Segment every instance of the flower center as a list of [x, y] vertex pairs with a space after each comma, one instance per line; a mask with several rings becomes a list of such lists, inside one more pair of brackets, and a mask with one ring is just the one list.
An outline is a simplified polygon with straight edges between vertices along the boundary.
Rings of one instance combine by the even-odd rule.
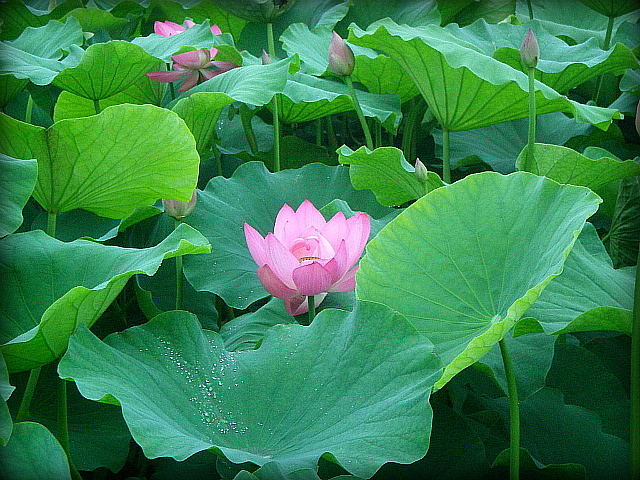
[[314, 260], [319, 260], [320, 258], [321, 257], [312, 256], [308, 256], [306, 257], [301, 257], [298, 259], [300, 263], [305, 262], [303, 261]]

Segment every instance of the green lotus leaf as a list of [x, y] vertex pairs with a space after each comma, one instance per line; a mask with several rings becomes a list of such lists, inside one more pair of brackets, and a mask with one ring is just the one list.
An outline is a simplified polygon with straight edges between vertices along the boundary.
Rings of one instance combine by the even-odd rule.
[[[526, 74], [492, 58], [475, 45], [456, 37], [448, 30], [432, 25], [416, 28], [396, 24], [385, 18], [366, 31], [354, 26], [350, 31], [349, 42], [353, 44], [381, 50], [399, 63], [414, 81], [439, 123], [450, 131], [469, 130], [528, 116], [528, 79]], [[590, 123], [606, 131], [613, 118], [621, 118], [620, 113], [615, 110], [580, 104], [561, 95], [538, 80], [535, 84], [537, 114], [562, 111], [572, 114], [577, 121]]]
[[[511, 121], [467, 131], [450, 133], [450, 155], [452, 167], [476, 157], [488, 164], [496, 171], [505, 174], [515, 172], [515, 161], [526, 145], [528, 140], [528, 118]], [[562, 145], [575, 136], [586, 134], [592, 127], [586, 124], [578, 123], [559, 112], [537, 116], [536, 139], [541, 143]], [[434, 128], [433, 135], [436, 146], [436, 156], [441, 159], [442, 153], [442, 130]], [[503, 141], [506, 137], [510, 141]]]
[[612, 221], [610, 231], [610, 249], [613, 262], [614, 268], [618, 268], [637, 264], [640, 233], [640, 177], [636, 176], [622, 180], [620, 184], [617, 199], [612, 217]]
[[4, 74], [0, 76], [0, 106], [4, 107], [7, 103], [19, 93], [28, 83], [28, 79], [19, 79], [15, 77], [11, 74]]
[[[329, 115], [354, 110], [348, 87], [345, 84], [301, 73], [297, 73], [288, 79], [281, 95], [279, 118], [286, 123], [291, 123], [315, 120]], [[356, 89], [356, 95], [365, 116], [377, 118], [384, 127], [391, 132], [395, 133], [402, 117], [399, 99], [394, 95], [377, 95]]]
[[50, 479], [71, 480], [70, 470], [65, 452], [60, 444], [47, 428], [40, 424], [32, 422], [20, 422], [15, 424], [11, 438], [7, 445], [0, 449], [0, 470], [7, 479], [52, 480]]
[[426, 185], [420, 182], [415, 174], [415, 168], [406, 161], [401, 150], [394, 147], [380, 147], [371, 152], [363, 146], [354, 152], [344, 144], [338, 151], [340, 163], [350, 165], [349, 173], [353, 187], [358, 190], [369, 189], [373, 191], [379, 203], [388, 206], [398, 206], [408, 201], [417, 199], [430, 191], [443, 185], [442, 179], [434, 172], [430, 172]]
[[[51, 21], [47, 25], [37, 28], [27, 27], [17, 40], [0, 43], [0, 57], [2, 61], [0, 65], [0, 73], [10, 73], [19, 79], [28, 79], [36, 85], [47, 85], [52, 82], [56, 75], [66, 68], [75, 66], [79, 61], [83, 51], [79, 46], [83, 43], [82, 31], [78, 21], [73, 18], [68, 18], [64, 24], [57, 21]], [[61, 61], [64, 51], [69, 51], [70, 55]]]
[[[520, 448], [519, 465], [520, 475], [531, 478], [548, 479], [561, 478], [564, 480], [586, 480], [586, 474], [584, 466], [576, 463], [552, 464], [541, 467], [537, 465], [529, 452], [525, 448]], [[501, 477], [509, 474], [510, 457], [508, 448], [498, 454], [492, 465], [492, 473]]]
[[368, 245], [356, 277], [356, 295], [358, 299], [371, 299], [389, 306], [405, 316], [423, 334], [433, 342], [446, 367], [436, 387], [440, 388], [457, 373], [478, 360], [511, 329], [554, 277], [562, 272], [563, 264], [587, 218], [597, 210], [600, 198], [587, 188], [560, 184], [522, 171], [505, 176], [490, 171], [468, 176], [452, 185], [436, 189], [418, 200], [385, 227]]
[[235, 308], [243, 309], [255, 301], [268, 296], [261, 284], [256, 273], [257, 267], [249, 252], [243, 230], [243, 223], [248, 223], [263, 235], [272, 232], [277, 214], [285, 203], [296, 209], [306, 198], [319, 208], [338, 198], [347, 202], [352, 209], [366, 212], [376, 219], [391, 213], [390, 209], [380, 206], [370, 192], [357, 192], [352, 188], [346, 167], [331, 167], [320, 164], [310, 164], [300, 169], [269, 173], [262, 162], [249, 162], [238, 167], [230, 179], [219, 177], [211, 179], [204, 191], [200, 192], [196, 206], [192, 212], [184, 221], [198, 230], [216, 246], [210, 255], [200, 257], [196, 263], [185, 257], [184, 270], [186, 278], [196, 289], [215, 293], [223, 298], [227, 304]]
[[96, 32], [103, 29], [112, 32], [122, 28], [129, 23], [129, 20], [122, 18], [118, 18], [108, 11], [97, 8], [87, 7], [73, 9], [65, 17], [73, 16], [80, 24], [84, 32]]
[[9, 439], [13, 430], [13, 422], [11, 414], [6, 403], [13, 392], [16, 388], [9, 383], [9, 376], [3, 356], [0, 353], [0, 446], [5, 446]]
[[106, 43], [99, 43], [91, 45], [85, 52], [77, 66], [65, 69], [57, 75], [53, 81], [54, 85], [77, 95], [93, 100], [105, 99], [123, 91], [139, 80], [146, 73], [157, 67], [157, 59], [148, 54], [141, 47], [125, 41], [115, 40]]
[[[608, 19], [585, 5], [581, 0], [565, 0], [561, 2], [550, 2], [546, 0], [531, 0], [534, 18], [539, 21], [549, 33], [556, 36], [569, 38], [579, 44], [593, 38], [597, 39], [601, 48], [603, 47], [607, 29]], [[633, 26], [630, 22], [636, 23], [635, 13], [617, 16], [614, 21], [612, 40], [612, 44], [619, 42], [633, 48], [639, 44], [637, 38], [631, 43], [627, 42], [638, 35], [637, 26]], [[524, 23], [529, 21], [528, 5], [524, 2], [516, 2], [516, 16]], [[631, 32], [626, 31], [628, 25], [633, 27]]]
[[23, 222], [22, 211], [30, 196], [34, 189], [37, 177], [37, 164], [36, 160], [19, 160], [0, 154], [0, 212], [2, 212], [0, 219], [0, 237], [5, 236], [17, 230]]
[[638, 5], [636, 1], [632, 0], [579, 0], [584, 4], [590, 8], [608, 17], [616, 17], [630, 13], [638, 9]]
[[382, 18], [388, 17], [398, 24], [405, 24], [416, 27], [431, 24], [440, 24], [441, 19], [439, 14], [437, 1], [433, 0], [390, 0], [382, 2], [375, 0], [351, 0], [349, 11], [342, 22], [346, 25], [353, 23], [363, 28], [367, 28], [372, 23]]
[[385, 55], [378, 55], [372, 58], [366, 55], [356, 55], [356, 62], [352, 76], [353, 80], [361, 83], [366, 86], [370, 93], [379, 94], [394, 94], [398, 96], [403, 103], [419, 95], [420, 93], [414, 82], [404, 69], [401, 68], [395, 60]]
[[190, 226], [182, 225], [176, 231], [157, 246], [145, 249], [128, 249], [112, 246], [107, 246], [84, 240], [64, 243], [50, 237], [40, 230], [10, 235], [0, 241], [1, 271], [4, 294], [0, 300], [0, 348], [10, 371], [22, 371], [46, 364], [54, 360], [66, 350], [68, 338], [79, 324], [91, 325], [96, 321], [122, 289], [130, 277], [139, 273], [153, 276], [163, 259], [180, 255], [206, 253], [210, 248], [207, 240]]
[[640, 70], [627, 70], [624, 74], [620, 80], [619, 87], [621, 91], [635, 93], [636, 95], [640, 94]]
[[574, 150], [566, 147], [557, 145], [536, 143], [534, 149], [534, 156], [532, 165], [527, 165], [527, 147], [524, 148], [516, 161], [516, 168], [550, 178], [560, 183], [585, 186], [598, 193], [608, 183], [625, 178], [640, 175], [640, 165], [632, 160], [627, 160], [623, 162], [613, 158], [605, 156], [594, 160], [585, 156]]
[[166, 37], [154, 33], [144, 37], [137, 37], [133, 39], [131, 43], [140, 47], [146, 51], [149, 55], [160, 59], [166, 62], [171, 62], [171, 56], [179, 52], [182, 47], [191, 47], [194, 49], [209, 49], [214, 46], [214, 36], [211, 31], [209, 22], [205, 21], [204, 22], [187, 29], [179, 34]]
[[635, 279], [635, 271], [633, 267], [614, 270], [611, 259], [592, 224], [586, 224], [579, 238], [567, 259], [562, 274], [553, 280], [526, 314], [536, 319], [547, 333], [563, 333], [573, 331], [600, 330], [612, 330], [630, 334], [633, 303], [633, 287]]
[[[107, 98], [98, 100], [97, 104], [100, 112], [110, 106], [127, 103], [139, 105], [150, 104], [159, 106], [161, 103], [166, 91], [166, 84], [155, 81], [145, 75], [140, 77], [137, 81], [123, 91]], [[53, 120], [56, 122], [64, 119], [91, 116], [96, 114], [96, 103], [90, 99], [77, 95], [65, 90], [60, 93], [54, 107]], [[160, 70], [166, 67], [164, 63], [159, 61], [152, 70]]]
[[197, 182], [199, 159], [193, 137], [185, 124], [175, 113], [155, 106], [125, 104], [109, 107], [96, 116], [58, 121], [48, 129], [23, 123], [5, 115], [0, 115], [0, 151], [12, 157], [26, 159], [34, 158], [38, 160], [38, 179], [33, 196], [48, 212], [60, 213], [79, 207], [108, 218], [126, 218], [137, 207], [152, 204], [160, 198], [188, 201]]
[[254, 23], [270, 23], [293, 7], [297, 0], [289, 0], [286, 2], [277, 2], [270, 0], [215, 0], [216, 5], [238, 17]]
[[58, 370], [61, 377], [74, 379], [82, 395], [95, 401], [110, 395], [118, 400], [133, 437], [149, 458], [168, 456], [180, 461], [206, 448], [220, 452], [234, 463], [251, 462], [261, 466], [271, 461], [278, 462], [286, 473], [316, 466], [319, 457], [328, 452], [350, 473], [369, 479], [384, 462], [411, 463], [425, 455], [428, 445], [432, 411], [428, 402], [430, 388], [441, 372], [440, 360], [432, 353], [432, 346], [401, 316], [378, 304], [362, 301], [352, 313], [333, 309], [322, 311], [308, 328], [298, 325], [277, 325], [269, 329], [259, 349], [228, 353], [218, 333], [202, 330], [195, 316], [187, 312], [167, 312], [142, 325], [108, 337], [105, 344], [83, 327], [78, 329]]
[[576, 45], [569, 45], [546, 31], [539, 21], [534, 20], [525, 25], [513, 25], [509, 23], [489, 24], [485, 20], [480, 20], [462, 29], [456, 25], [448, 25], [445, 29], [458, 39], [468, 42], [479, 48], [484, 53], [518, 70], [523, 70], [520, 54], [520, 47], [528, 29], [532, 28], [539, 44], [541, 53], [535, 72], [535, 78], [558, 92], [564, 93], [590, 79], [606, 73], [617, 75], [624, 73], [628, 69], [638, 68], [638, 61], [632, 51], [623, 44], [617, 44], [607, 51], [601, 50], [596, 39], [592, 38]]

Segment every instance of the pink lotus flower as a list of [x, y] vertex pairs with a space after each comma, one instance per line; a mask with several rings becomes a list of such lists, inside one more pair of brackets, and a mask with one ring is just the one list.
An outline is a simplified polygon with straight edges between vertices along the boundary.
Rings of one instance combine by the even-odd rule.
[[[239, 66], [232, 63], [220, 61], [211, 61], [219, 53], [215, 47], [208, 50], [204, 49], [182, 53], [171, 57], [174, 63], [171, 71], [156, 71], [146, 73], [148, 77], [159, 82], [170, 83], [181, 80], [186, 77], [178, 91], [183, 92], [200, 83]], [[155, 33], [166, 37], [178, 34], [196, 25], [192, 20], [185, 20], [186, 28], [173, 22], [168, 21], [162, 22], [156, 21], [154, 25]], [[217, 25], [212, 25], [211, 30], [214, 35], [223, 34]], [[215, 66], [218, 70], [209, 70]]]
[[245, 222], [244, 230], [248, 248], [254, 260], [258, 265], [257, 274], [264, 288], [273, 296], [284, 299], [287, 312], [292, 316], [302, 314], [308, 311], [307, 296], [314, 295], [317, 306], [325, 297], [327, 292], [349, 291], [355, 289], [355, 276], [358, 266], [354, 266], [360, 258], [370, 233], [370, 219], [366, 213], [360, 212], [348, 219], [340, 212], [327, 221], [311, 202], [305, 200], [296, 211], [286, 204], [280, 210], [275, 221], [274, 232], [269, 234], [264, 238], [252, 227]]
[[[178, 90], [180, 92], [185, 91], [200, 83], [239, 66], [235, 64], [221, 61], [214, 61], [210, 60], [217, 54], [217, 49], [212, 48], [209, 50], [203, 49], [181, 53], [171, 57], [174, 63], [172, 71], [159, 71], [149, 72], [145, 75], [152, 79], [161, 82], [169, 83], [181, 80], [186, 77]], [[215, 66], [217, 70], [210, 70], [209, 68]]]
[[[190, 20], [185, 20], [184, 24], [186, 25], [186, 28], [183, 26], [173, 22], [169, 21], [161, 22], [157, 20], [154, 24], [154, 32], [159, 35], [166, 37], [174, 35], [182, 32], [189, 28], [193, 27], [196, 23]], [[215, 35], [221, 35], [222, 33], [220, 29], [216, 24], [211, 27], [211, 32]]]

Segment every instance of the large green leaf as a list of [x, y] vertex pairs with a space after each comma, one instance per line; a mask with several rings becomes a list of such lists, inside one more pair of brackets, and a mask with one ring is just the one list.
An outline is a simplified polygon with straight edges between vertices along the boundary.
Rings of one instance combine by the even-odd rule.
[[373, 300], [388, 305], [404, 315], [435, 344], [436, 350], [447, 366], [437, 387], [441, 387], [458, 372], [477, 361], [510, 330], [553, 278], [562, 272], [563, 264], [587, 218], [597, 210], [599, 197], [586, 188], [559, 184], [551, 180], [520, 171], [504, 177], [492, 171], [468, 176], [449, 186], [436, 189], [418, 200], [384, 228], [368, 245], [357, 275], [356, 298]]
[[133, 105], [125, 104], [107, 108], [101, 114], [83, 118], [61, 120], [47, 130], [21, 122], [2, 114], [0, 118], [0, 151], [12, 157], [38, 160], [38, 180], [33, 196], [47, 211], [58, 213], [81, 207], [102, 216], [113, 218], [125, 218], [137, 207], [151, 204], [160, 198], [188, 201], [197, 182], [199, 159], [193, 137], [182, 120], [173, 112], [150, 105]]
[[[505, 174], [514, 172], [516, 159], [528, 142], [528, 119], [524, 118], [467, 131], [455, 132], [450, 132], [450, 155], [452, 168], [461, 162], [470, 161], [476, 157], [488, 164], [496, 171]], [[541, 143], [563, 145], [574, 136], [586, 134], [592, 127], [589, 125], [578, 123], [559, 112], [542, 115], [538, 115], [536, 126], [536, 139]], [[436, 156], [441, 159], [442, 151], [442, 130], [434, 128], [433, 135], [436, 145]], [[506, 137], [510, 141], [503, 141]]]
[[370, 152], [363, 146], [354, 152], [344, 144], [338, 151], [340, 163], [350, 165], [349, 173], [354, 189], [369, 189], [373, 191], [379, 203], [389, 206], [398, 206], [408, 201], [417, 199], [430, 191], [443, 185], [442, 179], [434, 172], [430, 172], [426, 184], [421, 183], [416, 176], [415, 168], [406, 161], [401, 150], [394, 147], [380, 147]]
[[[286, 123], [300, 122], [314, 120], [333, 114], [354, 110], [348, 87], [344, 84], [334, 81], [319, 78], [302, 73], [296, 73], [293, 77], [288, 79], [280, 97], [281, 101], [280, 119]], [[356, 89], [356, 94], [364, 116], [377, 118], [386, 129], [395, 133], [402, 117], [399, 98], [394, 95], [376, 95]]]
[[[351, 29], [349, 40], [353, 44], [381, 50], [399, 63], [413, 79], [434, 115], [442, 126], [452, 131], [468, 130], [528, 116], [528, 82], [527, 75], [491, 57], [473, 44], [458, 38], [449, 31], [438, 26], [427, 25], [419, 28], [398, 25], [385, 18], [365, 32], [356, 26]], [[620, 113], [615, 110], [580, 104], [561, 95], [538, 80], [535, 84], [537, 110], [539, 114], [562, 111], [572, 114], [578, 121], [589, 123], [605, 130], [614, 118], [621, 118]]]
[[0, 154], [0, 212], [2, 212], [0, 219], [0, 238], [16, 231], [23, 221], [22, 210], [34, 189], [37, 177], [37, 164], [36, 160], [20, 160]]
[[66, 350], [68, 338], [79, 324], [92, 325], [102, 314], [132, 276], [138, 273], [154, 275], [163, 259], [188, 254], [205, 253], [211, 251], [207, 240], [189, 226], [181, 225], [174, 233], [157, 246], [146, 249], [126, 249], [82, 240], [66, 243], [53, 239], [39, 230], [11, 235], [0, 240], [1, 272], [4, 294], [0, 299], [0, 348], [10, 371], [25, 370], [51, 362]]
[[349, 11], [342, 22], [347, 26], [352, 22], [361, 27], [366, 28], [372, 23], [382, 18], [388, 17], [397, 23], [405, 24], [416, 27], [431, 24], [440, 24], [440, 15], [438, 11], [436, 0], [390, 0], [386, 1], [370, 0], [351, 0]]
[[638, 5], [636, 1], [632, 0], [579, 0], [584, 4], [601, 14], [608, 17], [616, 17], [630, 13], [638, 9]]
[[157, 66], [158, 60], [147, 53], [141, 47], [125, 41], [116, 40], [106, 43], [92, 44], [85, 52], [77, 66], [65, 69], [57, 75], [53, 81], [54, 85], [77, 95], [93, 100], [101, 100], [122, 92], [139, 80], [148, 72]]
[[527, 161], [527, 147], [525, 147], [516, 160], [516, 169], [528, 171], [537, 175], [543, 175], [560, 183], [584, 186], [589, 188], [602, 196], [604, 200], [603, 208], [611, 211], [613, 207], [605, 194], [607, 185], [614, 181], [629, 177], [640, 175], [640, 165], [632, 160], [620, 161], [607, 155], [596, 159], [591, 159], [570, 148], [557, 145], [535, 143], [533, 162], [529, 165]]
[[547, 333], [559, 333], [565, 331], [610, 330], [631, 334], [631, 322], [633, 303], [633, 288], [635, 277], [635, 268], [627, 268], [614, 270], [612, 262], [593, 225], [587, 223], [566, 261], [563, 272], [551, 282], [539, 298], [528, 311], [527, 315], [536, 319]]
[[640, 177], [636, 176], [623, 180], [620, 184], [616, 203], [612, 218], [610, 233], [610, 248], [614, 267], [617, 268], [637, 264], [640, 235]]
[[210, 49], [214, 44], [214, 36], [210, 29], [210, 24], [206, 21], [201, 24], [189, 28], [177, 35], [173, 35], [166, 37], [153, 33], [146, 37], [136, 37], [131, 43], [141, 47], [150, 55], [166, 62], [171, 62], [171, 56], [179, 52], [182, 47], [187, 46], [196, 49]]
[[68, 462], [63, 448], [53, 435], [42, 425], [32, 422], [20, 422], [14, 425], [14, 431], [8, 444], [0, 449], [0, 470], [6, 480], [71, 480]]
[[255, 301], [268, 296], [256, 275], [257, 266], [249, 253], [242, 226], [246, 221], [263, 235], [272, 232], [277, 213], [285, 203], [296, 209], [306, 198], [319, 208], [338, 198], [346, 201], [353, 210], [366, 211], [376, 219], [390, 213], [390, 209], [380, 206], [369, 192], [357, 192], [351, 187], [347, 167], [331, 167], [315, 163], [296, 170], [285, 170], [275, 174], [269, 173], [262, 162], [250, 162], [240, 166], [231, 178], [216, 177], [211, 180], [204, 191], [199, 193], [198, 202], [193, 211], [184, 221], [198, 230], [215, 245], [211, 255], [203, 256], [196, 261], [185, 258], [184, 269], [186, 278], [197, 289], [219, 294], [231, 307], [243, 309]]
[[607, 73], [618, 75], [630, 68], [638, 68], [638, 61], [632, 51], [623, 44], [617, 44], [605, 51], [601, 50], [596, 39], [592, 38], [576, 45], [570, 45], [548, 33], [538, 21], [533, 21], [525, 25], [514, 25], [510, 23], [489, 24], [482, 19], [471, 25], [461, 28], [453, 24], [444, 28], [455, 37], [472, 44], [486, 54], [518, 70], [523, 69], [520, 53], [520, 47], [529, 27], [532, 29], [540, 46], [541, 55], [535, 70], [535, 78], [560, 93], [564, 93], [594, 77]]
[[[77, 20], [70, 18], [63, 24], [57, 21], [51, 21], [45, 26], [35, 28], [29, 27], [14, 41], [0, 43], [0, 73], [10, 73], [20, 79], [28, 79], [37, 85], [48, 85], [59, 72], [78, 63], [83, 52], [79, 46], [83, 41], [82, 31]], [[69, 56], [61, 60], [64, 50], [72, 52]]]
[[109, 337], [104, 344], [85, 328], [79, 328], [58, 368], [61, 377], [74, 379], [84, 397], [98, 401], [108, 394], [117, 399], [133, 436], [149, 458], [168, 456], [180, 461], [202, 450], [213, 448], [221, 452], [234, 463], [249, 462], [262, 465], [270, 461], [279, 462], [286, 472], [315, 467], [319, 457], [328, 452], [351, 473], [368, 478], [385, 462], [410, 463], [422, 457], [427, 451], [432, 411], [428, 403], [429, 390], [441, 371], [439, 359], [432, 353], [432, 347], [401, 316], [378, 304], [363, 302], [351, 313], [332, 309], [321, 312], [310, 326], [278, 325], [269, 330], [259, 349], [240, 352], [227, 352], [218, 333], [201, 330], [196, 318], [187, 312], [171, 312], [158, 316], [146, 324]]

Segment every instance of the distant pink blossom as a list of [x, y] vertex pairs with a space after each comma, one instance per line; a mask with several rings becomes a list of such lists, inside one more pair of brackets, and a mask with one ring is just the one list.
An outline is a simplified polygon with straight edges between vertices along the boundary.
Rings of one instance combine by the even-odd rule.
[[[154, 32], [159, 35], [166, 37], [174, 35], [182, 32], [189, 28], [193, 27], [196, 23], [190, 20], [185, 20], [184, 25], [185, 23], [186, 27], [170, 21], [163, 21], [165, 22], [156, 21], [154, 24]], [[221, 35], [222, 33], [218, 26], [214, 24], [211, 28], [211, 32], [215, 35]]]
[[[239, 66], [232, 63], [221, 61], [213, 61], [218, 52], [217, 48], [210, 48], [186, 52], [172, 56], [173, 64], [173, 70], [148, 72], [146, 75], [150, 78], [159, 82], [170, 83], [184, 79], [178, 91], [183, 92], [200, 83]], [[154, 27], [155, 33], [166, 37], [178, 34], [195, 25], [190, 19], [185, 21], [186, 28], [171, 21], [155, 22]], [[222, 33], [218, 26], [214, 25], [210, 29], [215, 36]], [[216, 67], [216, 70], [211, 70], [210, 67]]]
[[257, 273], [264, 288], [273, 296], [284, 299], [287, 312], [292, 316], [302, 314], [308, 311], [307, 296], [314, 295], [317, 306], [325, 297], [327, 292], [349, 291], [355, 289], [355, 276], [358, 266], [353, 266], [358, 262], [370, 234], [370, 219], [366, 213], [358, 212], [347, 220], [340, 211], [327, 222], [310, 201], [305, 200], [295, 212], [287, 203], [282, 208], [277, 215], [273, 233], [268, 233], [265, 239], [252, 227], [245, 222], [244, 227], [245, 236], [250, 253], [258, 266]]

